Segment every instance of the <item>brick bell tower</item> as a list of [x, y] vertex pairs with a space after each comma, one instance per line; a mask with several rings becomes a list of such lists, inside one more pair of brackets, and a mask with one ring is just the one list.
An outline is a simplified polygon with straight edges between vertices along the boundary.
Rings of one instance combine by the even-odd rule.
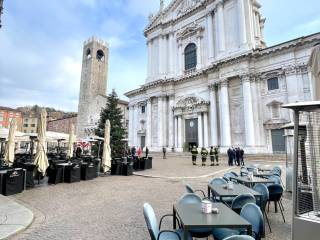
[[83, 52], [82, 67], [80, 88], [77, 123], [77, 136], [82, 138], [89, 137], [94, 135], [94, 130], [98, 123], [100, 116], [101, 108], [105, 107], [106, 101], [108, 70], [108, 61], [109, 51], [108, 44], [104, 41], [93, 37], [84, 42]]

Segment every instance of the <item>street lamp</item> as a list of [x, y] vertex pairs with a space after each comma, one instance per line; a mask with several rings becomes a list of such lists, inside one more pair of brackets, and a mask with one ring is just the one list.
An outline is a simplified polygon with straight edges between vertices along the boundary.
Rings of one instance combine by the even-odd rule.
[[0, 0], [0, 29], [2, 27], [1, 22], [1, 16], [3, 12], [3, 1], [5, 0]]

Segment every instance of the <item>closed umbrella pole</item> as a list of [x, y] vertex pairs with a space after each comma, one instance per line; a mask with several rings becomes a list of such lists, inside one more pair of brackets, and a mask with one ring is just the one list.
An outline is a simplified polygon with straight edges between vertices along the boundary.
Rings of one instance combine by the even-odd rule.
[[312, 100], [317, 101], [319, 101], [320, 99], [320, 43], [317, 45], [316, 45], [312, 51], [308, 64], [309, 68], [310, 66], [311, 74], [311, 85], [312, 95]]
[[8, 141], [6, 145], [5, 152], [5, 163], [10, 166], [14, 163], [15, 149], [15, 139], [16, 123], [16, 119], [12, 119], [11, 123], [10, 124], [9, 134], [8, 137]]
[[68, 152], [68, 154], [67, 154], [69, 158], [72, 158], [73, 157], [74, 147], [73, 145], [74, 141], [74, 126], [75, 125], [71, 124], [69, 134]]
[[46, 150], [46, 127], [47, 113], [45, 109], [42, 109], [38, 127], [38, 139], [37, 150], [35, 158], [34, 163], [36, 166], [37, 171], [44, 176], [45, 176], [46, 170], [49, 166]]
[[105, 128], [104, 143], [103, 153], [102, 160], [102, 166], [104, 173], [111, 169], [111, 156], [110, 139], [110, 133], [111, 125], [109, 120], [107, 120], [105, 124]]

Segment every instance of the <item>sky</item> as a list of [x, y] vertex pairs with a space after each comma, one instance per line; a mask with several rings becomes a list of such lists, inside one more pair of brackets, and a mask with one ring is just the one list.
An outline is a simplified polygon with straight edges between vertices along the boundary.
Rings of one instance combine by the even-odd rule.
[[[38, 0], [4, 0], [4, 14], [2, 18], [3, 26], [0, 30], [0, 106], [16, 107], [36, 104], [67, 111], [77, 111], [80, 80], [83, 42], [91, 36], [96, 36], [107, 41], [110, 47], [109, 64], [108, 93], [115, 89], [121, 99], [127, 100], [124, 93], [137, 88], [145, 82], [147, 66], [147, 50], [143, 30], [147, 23], [149, 14], [156, 12], [159, 8], [159, 0], [52, 0], [48, 1]], [[265, 25], [265, 39], [268, 46], [283, 42], [320, 31], [320, 13], [319, 0], [300, 1], [296, 0], [260, 0], [262, 14], [267, 19]], [[171, 1], [167, 0], [166, 5]]]

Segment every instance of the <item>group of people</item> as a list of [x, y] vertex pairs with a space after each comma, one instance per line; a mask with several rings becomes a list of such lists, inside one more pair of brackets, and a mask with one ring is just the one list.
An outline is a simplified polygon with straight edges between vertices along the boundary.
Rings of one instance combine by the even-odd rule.
[[229, 148], [227, 152], [228, 158], [228, 165], [231, 166], [235, 165], [240, 166], [244, 166], [244, 150], [242, 148], [236, 147], [238, 148]]
[[[202, 147], [200, 153], [202, 162], [202, 166], [206, 166], [206, 163], [208, 155], [210, 156], [211, 166], [219, 165], [219, 149], [220, 148], [211, 146], [210, 150], [209, 152], [206, 148]], [[192, 161], [193, 165], [196, 165], [197, 157], [199, 153], [199, 152], [196, 146], [193, 146], [191, 150], [192, 157]], [[215, 163], [216, 161], [216, 165]]]
[[[137, 147], [133, 146], [130, 148], [129, 146], [127, 154], [129, 156], [135, 157], [136, 155], [138, 158], [142, 158], [143, 156], [143, 149], [141, 147], [135, 148]], [[148, 147], [145, 147], [145, 157], [148, 157], [149, 153], [149, 151]]]

